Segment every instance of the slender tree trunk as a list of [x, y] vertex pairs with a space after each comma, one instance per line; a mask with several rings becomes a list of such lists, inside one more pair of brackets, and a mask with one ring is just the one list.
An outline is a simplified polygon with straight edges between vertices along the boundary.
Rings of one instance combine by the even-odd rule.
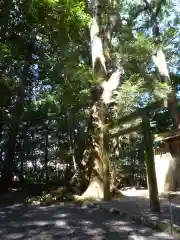
[[102, 30], [100, 24], [101, 13], [100, 11], [102, 3], [96, 0], [91, 2], [92, 18], [92, 22], [90, 30], [91, 42], [92, 64], [94, 77], [101, 83], [93, 88], [92, 87], [91, 98], [92, 102], [91, 109], [91, 119], [89, 129], [89, 145], [90, 155], [89, 162], [88, 166], [90, 170], [92, 169], [90, 176], [90, 183], [87, 189], [83, 194], [82, 197], [88, 197], [99, 198], [107, 200], [110, 198], [110, 183], [109, 164], [109, 160], [105, 152], [104, 142], [105, 126], [106, 117], [107, 109], [107, 104], [111, 101], [112, 93], [119, 85], [122, 72], [119, 70], [112, 74], [109, 80], [107, 82], [107, 71], [106, 67], [104, 54], [103, 49], [103, 37]]
[[45, 131], [45, 139], [44, 143], [45, 141], [44, 156], [44, 162], [45, 166], [44, 164], [45, 170], [46, 181], [48, 184], [49, 179], [48, 168], [48, 149], [49, 143], [48, 139], [49, 141], [48, 136], [48, 127]]
[[2, 134], [3, 124], [3, 111], [4, 110], [0, 109], [0, 134]]
[[9, 188], [8, 187], [12, 185], [13, 172], [19, 175], [19, 172], [18, 172], [14, 163], [14, 158], [16, 142], [16, 138], [19, 131], [19, 127], [22, 115], [23, 115], [25, 100], [25, 83], [23, 82], [27, 81], [26, 77], [27, 77], [29, 70], [29, 62], [24, 68], [23, 74], [23, 78], [19, 87], [16, 104], [12, 114], [12, 117], [8, 133], [8, 138], [5, 151], [6, 153], [2, 171], [1, 181], [3, 186], [5, 190]]
[[69, 114], [67, 114], [66, 119], [67, 123], [68, 135], [69, 145], [70, 155], [71, 153], [73, 167], [75, 172], [77, 171], [77, 164], [75, 158], [74, 148], [74, 144], [73, 131], [72, 132], [73, 126], [73, 121], [71, 109], [67, 112], [69, 112]]
[[69, 133], [69, 139], [70, 149], [72, 160], [74, 171], [77, 171], [77, 164], [75, 159], [74, 146], [73, 134], [71, 130]]
[[20, 182], [23, 187], [25, 186], [24, 171], [24, 167], [25, 155], [27, 152], [25, 150], [29, 140], [29, 135], [27, 133], [30, 126], [29, 127], [29, 122], [27, 122], [22, 131], [21, 136], [22, 136], [21, 140], [22, 144], [20, 150], [19, 156], [20, 162], [20, 167], [19, 178]]
[[[3, 110], [0, 109], [0, 142], [1, 140], [3, 129]], [[1, 154], [1, 150], [0, 152]], [[1, 156], [0, 158], [1, 160]]]
[[8, 139], [6, 147], [6, 154], [3, 168], [2, 173], [1, 181], [6, 185], [3, 186], [10, 186], [12, 182], [13, 172], [14, 172], [13, 165], [14, 165], [13, 162], [15, 150], [16, 142], [16, 137], [18, 133], [19, 129], [20, 118], [21, 118], [23, 110], [24, 104], [24, 90], [21, 86], [18, 93], [18, 100], [17, 100], [13, 115], [12, 114], [12, 118], [8, 134]]
[[[79, 136], [73, 140], [77, 143], [77, 148], [74, 149], [74, 161], [75, 161], [74, 165], [76, 165], [75, 173], [74, 174], [71, 180], [70, 184], [71, 188], [73, 185], [74, 187], [78, 186], [78, 191], [79, 189], [82, 193], [87, 186], [90, 178], [89, 173], [89, 164], [87, 164], [88, 160], [86, 159], [88, 159], [87, 154], [88, 156], [88, 149], [86, 148], [87, 144], [87, 133], [83, 133], [85, 132], [81, 130], [79, 130]], [[74, 189], [76, 189], [75, 187]]]
[[[22, 182], [23, 180], [24, 166], [24, 158], [23, 160], [24, 153], [20, 155], [21, 159], [19, 160], [21, 160], [20, 165], [20, 176]], [[21, 151], [23, 151], [22, 149]]]

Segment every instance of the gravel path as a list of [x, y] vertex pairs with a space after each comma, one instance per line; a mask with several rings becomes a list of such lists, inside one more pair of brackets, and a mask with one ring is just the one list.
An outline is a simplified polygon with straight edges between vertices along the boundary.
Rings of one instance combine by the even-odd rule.
[[167, 239], [176, 239], [164, 233], [159, 233], [154, 231], [149, 228], [142, 226], [140, 226], [124, 220], [117, 216], [95, 207], [81, 206], [71, 206], [63, 205], [43, 207], [37, 206], [32, 206], [23, 204], [15, 205], [8, 206], [4, 205], [0, 205], [0, 239], [3, 240], [9, 239], [28, 240], [57, 240], [91, 240], [103, 240], [110, 239], [114, 240], [118, 239]]

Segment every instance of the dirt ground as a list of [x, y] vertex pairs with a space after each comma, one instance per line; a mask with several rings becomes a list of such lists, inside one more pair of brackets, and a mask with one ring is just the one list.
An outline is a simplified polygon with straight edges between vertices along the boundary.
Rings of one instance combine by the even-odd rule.
[[[123, 208], [130, 212], [131, 211], [136, 214], [140, 213], [142, 210], [143, 214], [150, 214], [149, 203], [149, 194], [147, 189], [140, 189], [140, 190], [133, 188], [128, 188], [130, 189], [125, 189], [120, 192], [125, 196], [120, 201], [118, 205], [120, 206], [124, 201], [124, 206]], [[180, 225], [180, 192], [171, 192], [171, 194], [172, 198], [170, 202], [167, 197], [168, 193], [163, 194], [160, 198], [161, 213], [158, 216], [159, 218], [164, 219], [170, 219], [170, 208], [172, 209], [173, 217], [173, 223]], [[129, 202], [130, 207], [124, 207], [128, 204], [125, 202]]]
[[106, 240], [111, 239], [116, 240], [125, 239], [123, 240], [130, 239], [143, 240], [152, 239], [163, 240], [176, 239], [165, 233], [161, 233], [153, 230], [150, 228], [130, 222], [117, 215], [113, 215], [110, 213], [96, 207], [82, 206], [69, 206], [61, 204], [54, 206], [34, 206], [22, 204], [17, 204], [8, 206], [0, 205], [0, 239], [5, 240], [9, 240], [13, 239], [20, 240], [82, 240], [86, 239], [89, 240]]
[[[60, 203], [54, 206], [33, 206], [23, 203], [19, 204], [9, 203], [4, 204], [0, 204], [0, 239], [5, 240], [15, 239], [18, 240], [40, 240], [42, 239], [53, 240], [57, 239], [62, 240], [81, 240], [85, 239], [90, 240], [106, 240], [111, 239], [115, 240], [124, 239], [139, 239], [143, 240], [152, 239], [176, 239], [165, 233], [161, 233], [145, 226], [139, 225], [122, 218], [121, 215], [114, 215], [99, 208], [87, 206], [75, 206], [77, 205], [67, 206], [66, 204]], [[130, 214], [143, 214], [149, 214], [149, 206], [148, 191], [144, 189], [142, 190], [137, 190], [134, 188], [122, 190], [124, 197], [108, 202], [102, 202], [101, 204], [110, 208], [117, 208], [121, 212], [126, 212]], [[179, 200], [173, 200], [172, 202], [173, 216], [174, 222], [179, 223], [180, 225], [180, 204]], [[163, 198], [160, 199], [161, 205], [161, 218], [169, 218], [169, 203], [167, 199]]]

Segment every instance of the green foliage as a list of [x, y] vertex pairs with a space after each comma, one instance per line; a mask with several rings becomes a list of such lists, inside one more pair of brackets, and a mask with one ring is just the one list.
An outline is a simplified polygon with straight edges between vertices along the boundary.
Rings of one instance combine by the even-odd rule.
[[[0, 105], [1, 109], [0, 116], [0, 150], [1, 158], [4, 158], [10, 133], [15, 132], [14, 162], [18, 171], [30, 181], [46, 181], [46, 172], [49, 176], [49, 181], [69, 181], [75, 169], [73, 159], [77, 162], [81, 161], [86, 144], [86, 137], [90, 107], [90, 94], [91, 86], [101, 81], [93, 77], [91, 68], [90, 41], [89, 32], [90, 16], [87, 11], [85, 0], [62, 1], [54, 0], [13, 1], [4, 1], [4, 10], [2, 20], [0, 52]], [[123, 66], [125, 73], [123, 84], [116, 92], [114, 99], [115, 103], [110, 121], [131, 113], [138, 107], [143, 107], [156, 100], [166, 98], [171, 89], [167, 84], [161, 83], [159, 77], [154, 70], [154, 66], [151, 59], [154, 47], [151, 35], [151, 25], [148, 14], [143, 10], [143, 6], [135, 1], [116, 1], [115, 5], [104, 4], [102, 11], [102, 19], [105, 28], [111, 14], [118, 11], [121, 19], [118, 25], [114, 30], [109, 45], [105, 50], [110, 53], [111, 58], [107, 58], [107, 63], [109, 74], [119, 65]], [[179, 50], [179, 19], [178, 10], [174, 5], [165, 4], [158, 18], [161, 24], [163, 43], [171, 74], [171, 78], [178, 92], [180, 83], [178, 74], [180, 65]], [[167, 111], [163, 110], [151, 116], [154, 126], [154, 132], [164, 131], [173, 127], [172, 121]], [[20, 111], [17, 105], [20, 88], [24, 97], [24, 104]], [[129, 157], [129, 162], [134, 162], [137, 158], [132, 151], [123, 150]], [[122, 140], [128, 147], [139, 148], [132, 142], [136, 140], [127, 140]], [[14, 121], [19, 115], [19, 122], [13, 126]], [[119, 156], [121, 162], [126, 161], [125, 157]], [[60, 164], [64, 166], [65, 170], [57, 168]], [[117, 130], [124, 126], [116, 126]], [[137, 124], [133, 122], [129, 125]], [[139, 139], [139, 134], [135, 139]]]

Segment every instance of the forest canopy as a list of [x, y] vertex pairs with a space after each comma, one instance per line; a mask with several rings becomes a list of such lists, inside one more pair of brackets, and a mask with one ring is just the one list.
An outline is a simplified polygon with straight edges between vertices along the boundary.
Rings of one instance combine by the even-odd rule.
[[[102, 163], [108, 174], [114, 160], [117, 169], [129, 178], [125, 180], [127, 184], [146, 183], [142, 135], [138, 131], [126, 136], [118, 136], [117, 142], [109, 136], [121, 130], [138, 125], [138, 119], [127, 124], [118, 124], [118, 120], [138, 109], [162, 99], [167, 100], [168, 105], [149, 113], [152, 134], [173, 130], [180, 126], [179, 103], [180, 91], [180, 7], [177, 1], [144, 1], [117, 0], [113, 1], [55, 0], [5, 0], [0, 3], [1, 14], [0, 35], [0, 160], [1, 181], [10, 186], [15, 176], [22, 182], [37, 183], [57, 183], [62, 186], [64, 182], [73, 182], [76, 174], [82, 179], [86, 188], [95, 170], [93, 165], [96, 151], [93, 142], [102, 147], [104, 152], [99, 158], [108, 159]], [[104, 126], [114, 126], [109, 128], [104, 132]], [[103, 132], [101, 141], [96, 138], [100, 139]]]

